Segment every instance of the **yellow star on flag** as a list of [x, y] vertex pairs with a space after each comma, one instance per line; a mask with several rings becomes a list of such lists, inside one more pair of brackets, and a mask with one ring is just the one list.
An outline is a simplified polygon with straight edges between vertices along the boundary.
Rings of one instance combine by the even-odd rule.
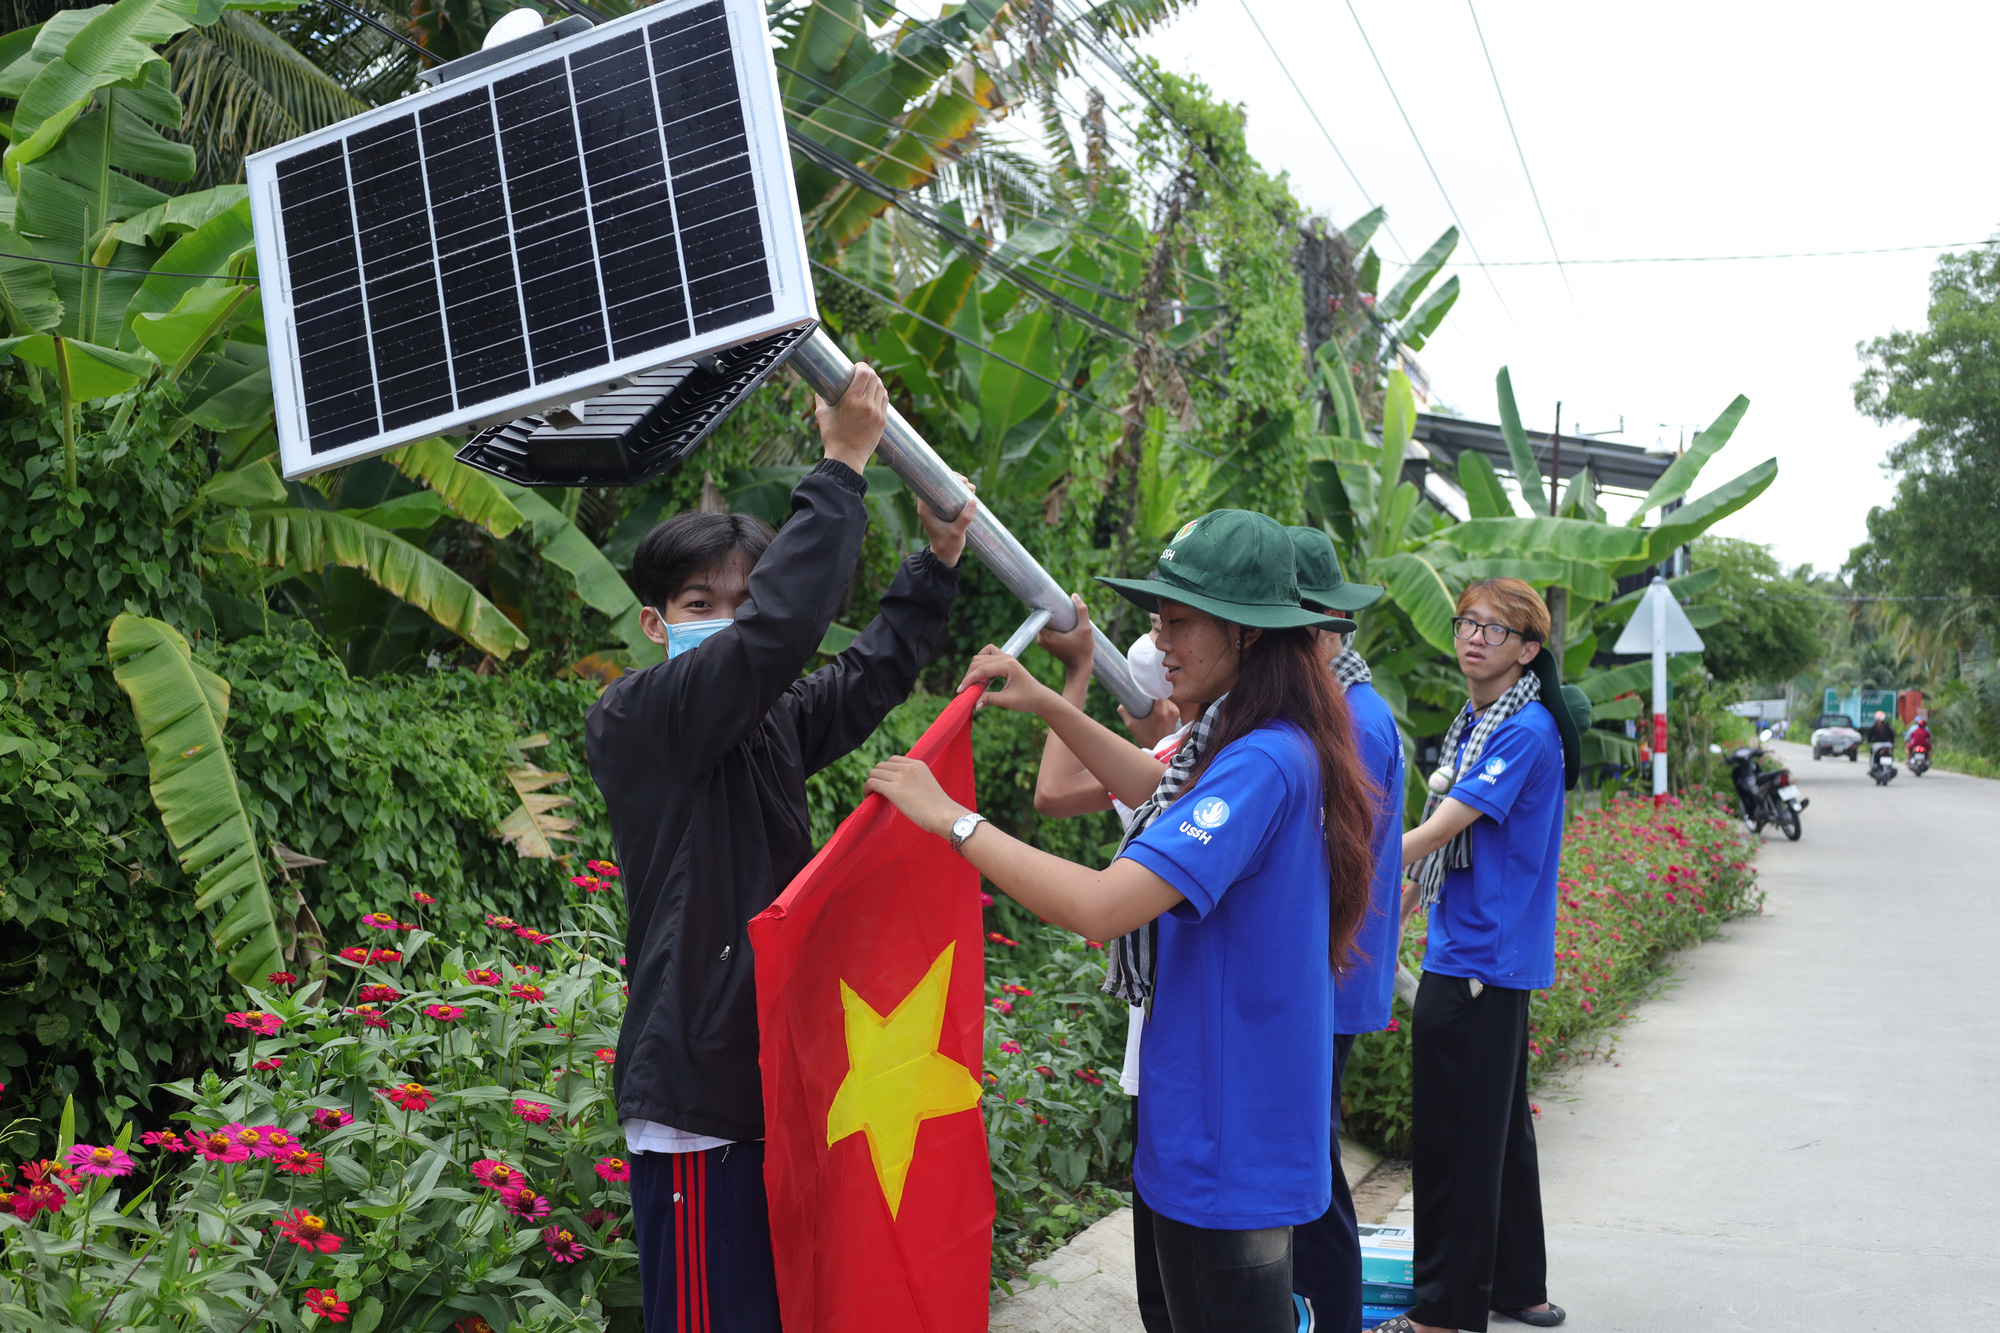
[[840, 984], [850, 1068], [835, 1095], [828, 1114], [827, 1141], [829, 1147], [856, 1132], [867, 1134], [871, 1159], [893, 1219], [899, 1210], [921, 1120], [977, 1108], [981, 1097], [980, 1084], [965, 1066], [938, 1053], [955, 946], [954, 942], [937, 956], [924, 978], [885, 1016], [879, 1014], [843, 980]]

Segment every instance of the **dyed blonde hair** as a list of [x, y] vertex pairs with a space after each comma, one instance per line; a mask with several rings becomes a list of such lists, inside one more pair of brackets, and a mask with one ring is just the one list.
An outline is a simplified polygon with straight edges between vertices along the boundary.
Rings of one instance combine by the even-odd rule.
[[1492, 578], [1473, 581], [1458, 597], [1457, 612], [1462, 615], [1473, 600], [1483, 597], [1498, 609], [1507, 624], [1525, 637], [1545, 644], [1551, 631], [1551, 618], [1542, 598], [1526, 581], [1514, 578]]

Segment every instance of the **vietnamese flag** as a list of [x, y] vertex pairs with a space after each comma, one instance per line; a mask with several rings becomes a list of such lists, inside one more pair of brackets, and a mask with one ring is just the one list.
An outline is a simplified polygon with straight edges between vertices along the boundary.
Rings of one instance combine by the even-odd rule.
[[[786, 1333], [982, 1333], [987, 1328], [991, 1235], [995, 1209], [981, 1101], [984, 995], [979, 874], [942, 839], [920, 830], [878, 795], [869, 795], [772, 906], [752, 920], [767, 1136], [765, 1172], [782, 1319]], [[955, 699], [909, 753], [928, 764], [946, 792], [970, 809], [975, 803], [970, 721], [980, 690], [972, 686]]]

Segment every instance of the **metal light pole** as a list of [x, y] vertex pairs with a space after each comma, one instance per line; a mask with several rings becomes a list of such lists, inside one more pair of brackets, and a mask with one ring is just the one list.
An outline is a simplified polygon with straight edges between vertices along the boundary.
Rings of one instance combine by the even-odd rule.
[[1656, 574], [1651, 585], [1652, 634], [1653, 778], [1653, 792], [1656, 805], [1663, 802], [1668, 792], [1668, 737], [1667, 704], [1668, 676], [1667, 663], [1668, 611], [1671, 595], [1663, 578]]
[[[968, 546], [1025, 604], [1048, 612], [1048, 624], [1061, 632], [1075, 627], [1077, 616], [1069, 596], [987, 508], [982, 506], [968, 534]], [[937, 454], [891, 405], [877, 455], [934, 512], [947, 519], [955, 517], [972, 495]], [[854, 372], [854, 364], [823, 330], [817, 330], [790, 353], [790, 364], [822, 399], [835, 403], [844, 395]], [[1124, 655], [1099, 628], [1094, 627], [1093, 672], [1133, 717], [1148, 716], [1155, 702], [1135, 683]]]

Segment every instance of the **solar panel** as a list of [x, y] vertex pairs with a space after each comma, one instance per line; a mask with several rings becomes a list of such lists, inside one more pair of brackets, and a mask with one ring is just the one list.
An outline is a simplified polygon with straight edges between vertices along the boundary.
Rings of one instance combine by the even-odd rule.
[[[431, 435], [507, 422], [625, 390], [648, 372], [811, 325], [815, 312], [761, 0], [666, 0], [574, 36], [540, 43], [433, 88], [249, 158], [248, 167], [284, 474], [299, 477]], [[732, 405], [766, 370], [737, 381]]]

